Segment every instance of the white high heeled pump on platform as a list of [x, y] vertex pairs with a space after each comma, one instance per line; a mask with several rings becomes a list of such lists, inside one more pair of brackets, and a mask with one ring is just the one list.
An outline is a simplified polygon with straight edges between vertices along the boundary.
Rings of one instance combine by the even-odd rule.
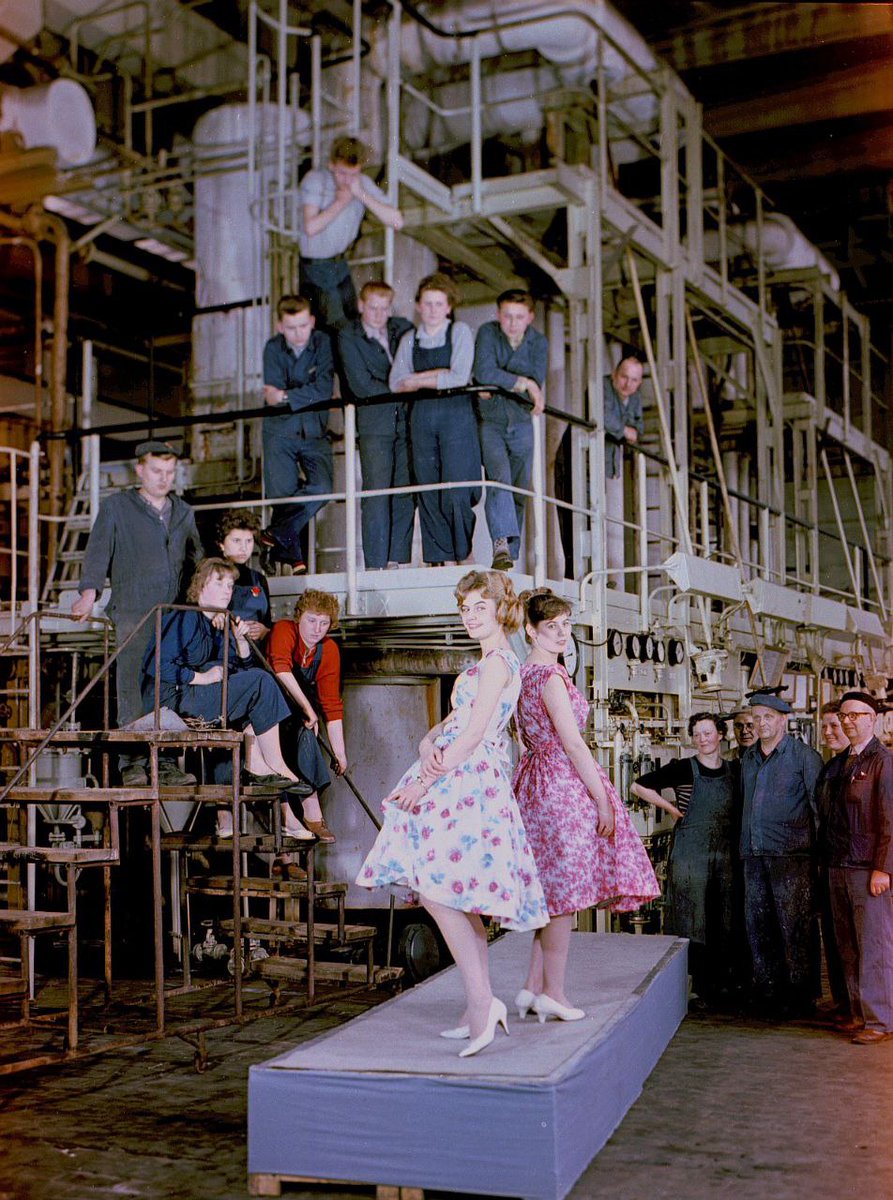
[[526, 988], [522, 988], [515, 997], [514, 1004], [520, 1019], [523, 1020], [528, 1012], [532, 1009], [537, 994]]
[[462, 1040], [470, 1038], [470, 1026], [466, 1024], [454, 1028], [441, 1031], [439, 1036], [446, 1039], [457, 1040]]
[[501, 1025], [505, 1034], [508, 1035], [507, 1018], [507, 1010], [505, 1004], [495, 996], [491, 1001], [487, 1022], [484, 1031], [459, 1053], [459, 1057], [469, 1057], [476, 1054], [488, 1046], [494, 1039], [497, 1026]]
[[542, 1025], [548, 1017], [552, 1016], [563, 1021], [578, 1021], [586, 1016], [585, 1010], [561, 1005], [543, 992], [535, 998], [532, 1007]]

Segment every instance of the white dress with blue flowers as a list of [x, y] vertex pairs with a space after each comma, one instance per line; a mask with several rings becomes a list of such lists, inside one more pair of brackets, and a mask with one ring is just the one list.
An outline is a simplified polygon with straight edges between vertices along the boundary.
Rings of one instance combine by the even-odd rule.
[[[357, 877], [357, 884], [371, 888], [390, 885], [405, 886], [427, 898], [451, 908], [492, 917], [508, 930], [531, 930], [549, 922], [545, 900], [511, 784], [511, 767], [505, 730], [514, 711], [520, 690], [520, 666], [513, 652], [501, 649], [489, 652], [501, 656], [511, 672], [480, 744], [465, 761], [437, 779], [410, 812], [386, 804], [383, 826]], [[436, 743], [441, 749], [450, 745], [469, 722], [478, 689], [483, 660], [459, 675], [452, 695], [453, 708]], [[420, 766], [418, 759], [396, 785], [402, 788], [418, 777]]]

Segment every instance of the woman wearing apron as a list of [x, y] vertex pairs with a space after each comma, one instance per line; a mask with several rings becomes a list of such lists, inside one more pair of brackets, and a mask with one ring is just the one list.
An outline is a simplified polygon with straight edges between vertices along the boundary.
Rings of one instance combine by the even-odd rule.
[[271, 633], [268, 653], [270, 664], [285, 689], [304, 713], [303, 725], [294, 720], [291, 731], [297, 742], [283, 741], [287, 752], [292, 754], [296, 770], [314, 789], [303, 801], [303, 823], [322, 843], [332, 844], [336, 839], [322, 816], [319, 794], [331, 784], [331, 775], [325, 762], [316, 737], [321, 714], [326, 720], [328, 737], [334, 754], [336, 771], [339, 775], [347, 768], [340, 683], [340, 655], [337, 644], [327, 635], [337, 626], [339, 607], [337, 596], [317, 589], [307, 589], [297, 600], [293, 618], [276, 622]]
[[242, 622], [243, 629], [254, 642], [262, 642], [269, 634], [271, 625], [269, 588], [266, 577], [262, 571], [248, 565], [254, 554], [261, 527], [259, 518], [252, 509], [230, 509], [222, 517], [217, 528], [216, 541], [222, 556], [238, 569], [238, 575], [234, 586], [230, 609]]
[[[695, 757], [676, 760], [642, 776], [630, 789], [637, 797], [669, 812], [676, 820], [667, 871], [665, 931], [690, 938], [689, 959], [694, 991], [702, 1001], [715, 1002], [729, 993], [735, 982], [734, 971], [740, 928], [740, 902], [736, 855], [741, 805], [737, 764], [722, 760], [720, 747], [727, 723], [713, 713], [696, 713], [690, 718], [687, 729], [695, 747]], [[673, 789], [676, 803], [665, 801], [660, 793], [664, 789]]]
[[[473, 365], [474, 341], [470, 326], [451, 318], [459, 297], [454, 281], [442, 273], [423, 278], [416, 292], [416, 307], [422, 322], [419, 328], [407, 331], [399, 343], [389, 380], [393, 393], [431, 392], [457, 388], [469, 384]], [[420, 485], [452, 481], [472, 483], [481, 479], [481, 459], [477, 422], [469, 394], [448, 396], [426, 395], [413, 401], [410, 412], [411, 463], [414, 481]], [[462, 563], [470, 556], [475, 522], [473, 508], [480, 498], [480, 487], [468, 486], [418, 493], [423, 559], [429, 566]]]

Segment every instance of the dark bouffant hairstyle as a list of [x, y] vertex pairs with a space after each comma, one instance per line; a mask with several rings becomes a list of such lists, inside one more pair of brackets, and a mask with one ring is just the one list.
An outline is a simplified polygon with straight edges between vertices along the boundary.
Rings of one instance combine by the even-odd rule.
[[695, 726], [702, 721], [711, 721], [721, 736], [725, 736], [727, 732], [727, 723], [725, 719], [712, 712], [698, 712], [690, 716], [687, 727], [689, 736], [692, 737]]
[[208, 581], [215, 575], [230, 577], [234, 580], [238, 577], [238, 568], [221, 557], [209, 557], [202, 560], [197, 567], [189, 585], [187, 596], [188, 604], [198, 604], [200, 593]]
[[307, 588], [298, 598], [296, 602], [293, 615], [295, 621], [299, 621], [303, 613], [308, 612], [320, 613], [330, 617], [331, 623], [330, 632], [338, 628], [338, 622], [340, 611], [339, 599], [334, 595], [319, 589]]
[[427, 291], [440, 291], [446, 295], [452, 311], [460, 302], [460, 295], [458, 287], [451, 277], [441, 272], [436, 272], [420, 280], [415, 296], [416, 302], [420, 301], [423, 293]]
[[257, 538], [262, 528], [260, 519], [254, 510], [244, 509], [231, 509], [225, 512], [218, 523], [216, 533], [216, 542], [221, 545], [229, 533], [235, 530], [244, 530], [250, 532]]
[[[521, 592], [520, 599], [524, 607], [525, 623], [535, 628], [544, 621], [551, 620], [558, 616], [571, 615], [573, 611], [571, 603], [548, 588], [542, 587]], [[530, 637], [525, 633], [526, 640], [530, 642]]]
[[509, 576], [503, 572], [495, 570], [476, 570], [468, 573], [461, 578], [454, 593], [457, 603], [460, 607], [469, 593], [477, 591], [485, 598], [494, 600], [496, 604], [496, 617], [499, 624], [507, 633], [512, 633], [520, 628], [523, 618], [523, 605], [514, 590], [514, 586]]
[[820, 718], [829, 715], [838, 715], [840, 708], [840, 700], [832, 700], [821, 706], [819, 714]]

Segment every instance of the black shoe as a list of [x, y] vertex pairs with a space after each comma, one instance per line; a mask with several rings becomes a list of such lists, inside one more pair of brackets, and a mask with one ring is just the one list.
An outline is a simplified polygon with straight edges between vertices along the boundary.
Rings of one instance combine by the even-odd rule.
[[242, 777], [244, 785], [280, 790], [284, 790], [293, 786], [295, 781], [285, 776], [273, 773], [258, 775], [244, 769]]
[[121, 773], [121, 778], [122, 786], [129, 788], [142, 787], [146, 787], [149, 783], [149, 779], [147, 771], [143, 765], [139, 764], [133, 764], [123, 769]]
[[197, 784], [197, 778], [194, 774], [182, 771], [175, 763], [169, 760], [159, 759], [158, 774], [159, 786], [170, 787], [183, 787]]

